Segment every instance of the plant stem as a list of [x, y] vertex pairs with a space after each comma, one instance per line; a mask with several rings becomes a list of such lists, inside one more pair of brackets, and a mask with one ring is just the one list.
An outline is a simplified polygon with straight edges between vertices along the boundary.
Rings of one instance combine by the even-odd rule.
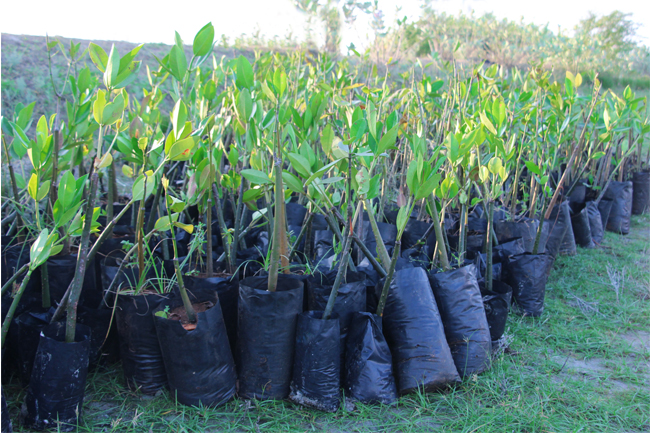
[[301, 241], [305, 235], [312, 220], [315, 214], [308, 212], [305, 217], [304, 221], [299, 234], [294, 243], [289, 254], [290, 260], [296, 253], [298, 248]]
[[[196, 313], [187, 294], [178, 262], [178, 255], [177, 244], [174, 231], [174, 226], [172, 218], [172, 214], [167, 207], [167, 212], [169, 220], [172, 242], [174, 254], [173, 261], [176, 276], [182, 300], [189, 322], [196, 323], [197, 319]], [[140, 270], [142, 276], [142, 267]], [[165, 200], [166, 206], [167, 204], [167, 200]]]
[[47, 310], [51, 307], [51, 300], [49, 282], [49, 274], [48, 270], [47, 261], [40, 266], [41, 277], [41, 281], [42, 289], [41, 287], [42, 303], [42, 307]]
[[189, 298], [183, 281], [178, 262], [175, 251], [175, 256], [173, 260], [176, 275], [180, 291], [181, 296], [183, 303], [185, 309], [188, 317], [188, 321], [192, 323], [197, 323], [197, 316], [195, 311]]
[[438, 247], [439, 257], [443, 271], [451, 270], [447, 254], [443, 231], [438, 214], [437, 208], [433, 194], [431, 194], [428, 198], [431, 208], [431, 214], [433, 221], [437, 242]]
[[492, 254], [493, 246], [491, 233], [492, 233], [494, 210], [494, 201], [490, 199], [489, 205], [488, 216], [487, 225], [488, 223], [487, 230], [488, 234], [487, 239], [486, 267], [485, 287], [491, 292], [493, 284]]
[[22, 219], [19, 212], [18, 205], [20, 202], [20, 197], [17, 186], [15, 175], [12, 164], [10, 154], [7, 147], [4, 134], [2, 136], [2, 142], [8, 168], [10, 180], [14, 201], [16, 204], [16, 211], [17, 233], [20, 233], [21, 229], [23, 226]]
[[396, 265], [397, 260], [400, 254], [401, 246], [401, 240], [395, 241], [395, 245], [387, 276], [386, 276], [380, 297], [378, 305], [376, 312], [376, 315], [383, 317], [383, 314], [390, 287], [393, 277]]
[[531, 254], [537, 254], [538, 252], [544, 222], [546, 218], [544, 217], [546, 213], [550, 216], [545, 207], [546, 205], [546, 195], [542, 187], [542, 212], [540, 212], [540, 215], [538, 229], [536, 235], [534, 246]]
[[370, 223], [376, 242], [378, 255], [384, 267], [387, 268], [390, 266], [390, 259], [377, 225], [372, 209], [370, 202], [366, 199], [364, 201], [368, 214]]
[[[323, 316], [323, 320], [328, 320], [331, 316], [335, 303], [336, 298], [344, 276], [346, 275], [350, 258], [350, 254], [352, 239], [354, 238], [353, 227], [353, 218], [351, 217], [352, 211], [351, 207], [352, 203], [348, 202], [348, 225], [351, 231], [346, 238], [344, 246], [342, 259], [339, 263], [339, 267], [335, 281], [330, 294], [328, 300]], [[359, 200], [356, 213], [358, 214], [361, 209], [362, 202]]]
[[29, 269], [29, 263], [25, 263], [19, 270], [13, 274], [11, 278], [2, 286], [1, 293], [3, 294], [10, 288], [14, 281], [16, 281], [20, 276], [21, 275]]
[[[206, 223], [206, 235], [207, 239], [206, 252], [206, 269], [207, 277], [210, 278], [213, 276], [213, 265], [212, 252], [213, 248], [212, 241], [212, 199], [208, 198], [207, 202]], [[209, 193], [211, 198], [211, 190]]]
[[12, 302], [6, 317], [2, 325], [2, 331], [0, 347], [4, 348], [5, 339], [14, 316], [16, 310], [22, 296], [25, 290], [32, 273], [32, 269], [29, 269], [22, 282], [18, 290], [15, 294]]
[[[90, 181], [90, 187], [84, 223], [79, 249], [75, 274], [72, 283], [67, 308], [66, 331], [66, 342], [71, 343], [75, 341], [75, 336], [77, 313], [77, 307], [82, 287], [88, 261], [88, 251], [93, 212], [98, 184], [98, 174], [94, 169]], [[100, 139], [102, 135], [100, 126]]]
[[136, 228], [136, 234], [137, 238], [136, 240], [138, 248], [138, 257], [139, 277], [139, 281], [141, 281], [145, 271], [145, 265], [143, 239], [145, 206], [145, 202], [144, 197], [146, 194], [146, 185], [145, 187], [145, 193], [140, 201], [138, 212]]
[[223, 214], [223, 209], [221, 205], [221, 201], [216, 190], [216, 186], [214, 184], [212, 185], [213, 191], [213, 195], [215, 199], [215, 205], [217, 212], [217, 217], [220, 229], [220, 233], [225, 254], [228, 271], [231, 275], [235, 273], [235, 265], [236, 263], [235, 258], [231, 257], [229, 244], [228, 243], [227, 229], [225, 221]]

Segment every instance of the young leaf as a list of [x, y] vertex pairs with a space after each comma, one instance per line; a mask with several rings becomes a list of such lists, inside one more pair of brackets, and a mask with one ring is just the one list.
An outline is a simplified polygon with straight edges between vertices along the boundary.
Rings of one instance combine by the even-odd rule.
[[252, 67], [249, 61], [242, 55], [237, 59], [236, 84], [239, 89], [245, 88], [252, 89], [254, 82], [254, 75]]
[[108, 61], [108, 56], [102, 48], [96, 44], [91, 42], [88, 49], [89, 54], [92, 61], [95, 65], [100, 71], [100, 72], [104, 73], [106, 69]]
[[286, 186], [291, 190], [298, 193], [302, 193], [304, 190], [301, 180], [296, 176], [289, 172], [283, 171], [282, 176], [283, 181]]
[[409, 219], [408, 210], [409, 209], [405, 206], [404, 206], [399, 209], [398, 215], [396, 221], [397, 228], [399, 233], [403, 232]]
[[172, 74], [179, 82], [184, 80], [183, 79], [187, 70], [187, 61], [184, 50], [177, 45], [174, 45], [171, 49], [169, 56], [169, 68]]
[[295, 153], [289, 153], [288, 157], [293, 167], [302, 177], [307, 178], [311, 175], [311, 168], [309, 163], [306, 158], [299, 154]]
[[492, 134], [497, 135], [497, 131], [492, 123], [487, 117], [484, 111], [482, 111], [479, 113], [481, 120], [481, 122]]
[[258, 170], [252, 169], [245, 169], [241, 171], [241, 175], [246, 179], [253, 184], [259, 185], [268, 184], [273, 184], [273, 182], [266, 173], [264, 173]]
[[195, 145], [197, 141], [197, 137], [188, 137], [174, 143], [169, 150], [169, 159], [172, 161], [185, 161], [189, 160], [192, 156], [191, 152]]
[[215, 31], [213, 26], [211, 22], [203, 27], [197, 34], [194, 39], [193, 44], [193, 54], [198, 57], [199, 56], [205, 56], [209, 54], [211, 50], [214, 39]]
[[399, 127], [399, 124], [397, 124], [387, 132], [381, 139], [378, 146], [377, 153], [380, 154], [384, 153], [388, 148], [394, 145], [396, 140]]

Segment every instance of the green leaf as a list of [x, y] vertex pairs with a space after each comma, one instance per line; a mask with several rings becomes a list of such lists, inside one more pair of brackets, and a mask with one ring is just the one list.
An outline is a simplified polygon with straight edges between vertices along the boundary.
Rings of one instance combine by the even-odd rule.
[[177, 140], [180, 139], [181, 135], [184, 130], [185, 125], [187, 120], [187, 108], [183, 101], [180, 98], [176, 103], [174, 107], [171, 115], [173, 128], [174, 132], [174, 136]]
[[273, 182], [266, 173], [253, 169], [245, 169], [241, 171], [241, 175], [253, 184], [261, 185], [266, 184], [273, 184]]
[[44, 263], [50, 255], [52, 242], [50, 239], [49, 230], [46, 228], [41, 231], [41, 232], [30, 248], [30, 269], [33, 270], [37, 268]]
[[47, 180], [40, 185], [38, 189], [37, 200], [37, 201], [41, 201], [42, 200], [48, 195], [51, 183], [51, 181]]
[[242, 199], [244, 203], [257, 201], [256, 200], [261, 197], [262, 197], [263, 193], [263, 189], [261, 188], [250, 188], [244, 192], [243, 197]]
[[300, 193], [304, 192], [302, 181], [298, 177], [293, 174], [283, 170], [282, 174], [282, 178], [285, 185], [291, 190], [295, 192]]
[[372, 101], [368, 101], [366, 108], [368, 129], [373, 138], [377, 139], [377, 114], [375, 106]]
[[103, 76], [104, 83], [107, 88], [110, 89], [114, 88], [119, 71], [120, 59], [118, 51], [115, 48], [114, 44], [113, 44], [107, 60], [106, 69]]
[[488, 168], [491, 173], [497, 176], [500, 170], [503, 165], [501, 159], [497, 157], [492, 157], [488, 163]]
[[132, 189], [132, 199], [135, 201], [143, 200], [145, 191], [145, 185], [146, 187], [146, 194], [147, 198], [154, 190], [155, 186], [155, 176], [153, 176], [153, 172], [154, 171], [150, 170], [138, 176], [138, 177], [133, 184]]
[[484, 111], [482, 111], [479, 113], [481, 120], [481, 122], [492, 134], [497, 135], [497, 131], [492, 123], [487, 117]]
[[278, 97], [282, 97], [286, 89], [287, 85], [287, 75], [283, 69], [278, 68], [275, 71], [273, 79], [273, 83], [278, 93]]
[[304, 186], [306, 187], [310, 185], [316, 178], [319, 178], [342, 160], [343, 159], [336, 159], [336, 160], [322, 167], [311, 175], [305, 182]]
[[412, 194], [416, 193], [417, 183], [417, 160], [412, 160], [408, 168], [406, 182], [410, 192]]
[[378, 146], [377, 153], [380, 154], [384, 153], [387, 149], [395, 144], [398, 132], [399, 126], [398, 122], [394, 127], [387, 131], [381, 139]]
[[457, 195], [458, 191], [458, 186], [455, 180], [452, 176], [447, 176], [440, 185], [440, 190], [442, 198], [451, 199]]
[[192, 234], [194, 229], [194, 226], [190, 224], [185, 224], [178, 222], [174, 222], [174, 226], [180, 228], [190, 234]]
[[211, 22], [203, 27], [196, 35], [193, 42], [193, 54], [196, 56], [205, 56], [210, 53], [213, 44], [215, 32], [214, 28]]
[[105, 51], [101, 47], [96, 44], [91, 42], [88, 49], [90, 57], [95, 66], [100, 70], [100, 72], [104, 73], [106, 69], [108, 61], [108, 56]]
[[415, 195], [415, 200], [420, 200], [428, 196], [438, 187], [440, 179], [440, 174], [436, 173], [433, 175], [417, 188]]
[[[161, 217], [157, 220], [155, 224], [154, 229], [160, 232], [164, 232], [169, 231], [171, 227], [170, 222], [170, 218], [168, 215], [164, 215], [166, 216]], [[175, 213], [171, 215], [171, 221], [174, 223], [178, 221], [179, 215], [178, 213]]]
[[95, 120], [98, 124], [102, 124], [102, 118], [104, 110], [106, 103], [105, 92], [102, 90], [98, 90], [95, 100], [93, 104], [93, 115]]
[[296, 153], [289, 153], [288, 157], [294, 169], [304, 178], [308, 178], [311, 174], [311, 168], [309, 163], [307, 159], [301, 155]]
[[382, 179], [381, 173], [377, 173], [370, 181], [369, 188], [368, 192], [366, 196], [367, 199], [371, 200], [379, 196], [380, 192], [381, 181]]
[[271, 102], [275, 103], [277, 100], [273, 92], [269, 87], [267, 83], [263, 81], [261, 84], [262, 90], [264, 94], [268, 97]]
[[327, 124], [322, 132], [321, 139], [321, 145], [326, 155], [331, 155], [332, 144], [335, 136], [332, 128], [330, 124]]
[[253, 112], [253, 103], [250, 92], [246, 87], [239, 94], [237, 100], [237, 110], [242, 121], [247, 123]]
[[409, 219], [409, 214], [407, 206], [402, 206], [399, 210], [396, 222], [398, 233], [402, 233], [404, 230]]
[[36, 200], [38, 192], [38, 177], [36, 173], [32, 173], [32, 174], [28, 183], [28, 193], [32, 199]]
[[74, 176], [71, 171], [66, 171], [62, 176], [59, 182], [58, 191], [58, 198], [61, 202], [64, 209], [68, 209], [74, 203], [74, 199], [76, 194], [76, 180]]
[[249, 61], [241, 54], [237, 61], [236, 82], [237, 87], [241, 89], [246, 88], [251, 89], [254, 84], [254, 75], [252, 67]]
[[539, 167], [531, 161], [526, 161], [525, 164], [529, 171], [530, 171], [539, 176], [541, 176], [541, 171]]
[[171, 50], [169, 56], [169, 68], [172, 74], [180, 83], [183, 79], [187, 70], [187, 61], [184, 50], [177, 45], [174, 45]]
[[107, 152], [101, 159], [97, 165], [97, 169], [103, 169], [101, 168], [107, 167], [113, 162], [113, 158], [110, 152]]
[[366, 196], [369, 191], [370, 185], [370, 179], [369, 174], [366, 168], [364, 167], [358, 170], [355, 176], [358, 185], [357, 194], [362, 196]]
[[170, 147], [168, 156], [170, 161], [185, 161], [189, 160], [192, 156], [191, 152], [199, 138], [191, 136], [176, 142]]

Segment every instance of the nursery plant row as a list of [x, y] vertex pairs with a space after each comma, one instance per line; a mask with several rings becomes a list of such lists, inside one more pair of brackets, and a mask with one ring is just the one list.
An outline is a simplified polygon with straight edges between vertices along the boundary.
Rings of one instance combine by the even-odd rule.
[[[402, 395], [416, 391], [438, 392], [491, 367], [491, 353], [503, 347], [508, 313], [539, 317], [544, 311], [545, 286], [556, 256], [599, 246], [605, 230], [628, 234], [631, 214], [648, 211], [650, 188], [647, 103], [628, 87], [621, 95], [583, 84], [581, 75], [567, 72], [564, 82], [551, 81], [551, 71], [419, 62], [400, 74], [394, 66], [306, 53], [256, 53], [255, 58], [218, 59], [213, 56], [214, 28], [209, 23], [194, 37], [190, 52], [177, 32], [170, 53], [146, 68], [149, 87], [126, 92], [143, 65], [136, 59], [141, 46], [124, 55], [95, 46], [48, 44], [47, 50], [65, 55], [71, 66], [51, 116], [33, 120], [34, 101], [2, 120], [2, 153], [9, 184], [2, 196], [2, 366], [27, 386], [25, 426], [34, 429], [74, 430], [81, 421], [87, 372], [99, 365], [121, 361], [127, 388], [152, 396], [166, 387], [182, 405], [220, 406], [236, 395], [244, 399], [286, 399], [327, 412], [338, 411], [343, 392], [349, 402], [392, 404]], [[11, 429], [3, 399], [3, 432]]]

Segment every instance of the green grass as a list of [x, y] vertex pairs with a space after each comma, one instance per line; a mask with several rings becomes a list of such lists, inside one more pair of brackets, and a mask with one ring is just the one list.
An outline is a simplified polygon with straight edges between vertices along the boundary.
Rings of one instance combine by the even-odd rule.
[[[558, 258], [548, 281], [545, 313], [539, 318], [510, 317], [506, 333], [511, 344], [509, 350], [496, 356], [491, 369], [486, 373], [468, 378], [456, 388], [445, 393], [414, 394], [401, 398], [396, 407], [359, 405], [352, 413], [341, 408], [336, 414], [325, 414], [286, 402], [235, 400], [217, 409], [182, 407], [168, 392], [153, 398], [139, 395], [125, 389], [120, 364], [89, 373], [81, 431], [131, 432], [281, 431], [375, 432], [380, 431], [418, 432], [431, 431], [494, 432], [510, 431], [521, 432], [572, 431], [626, 432], [650, 430], [650, 244], [650, 215], [632, 218], [631, 233], [625, 237], [607, 232], [602, 248], [591, 250], [578, 249], [578, 256]], [[25, 391], [13, 379], [4, 387], [12, 417], [16, 420]], [[619, 287], [617, 296], [612, 279]]]

